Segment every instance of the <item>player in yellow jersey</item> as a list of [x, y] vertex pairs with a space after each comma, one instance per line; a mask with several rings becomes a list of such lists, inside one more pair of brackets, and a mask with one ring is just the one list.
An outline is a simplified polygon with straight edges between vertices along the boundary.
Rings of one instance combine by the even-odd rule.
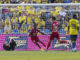
[[69, 22], [68, 28], [68, 32], [70, 32], [70, 38], [72, 42], [72, 52], [75, 52], [76, 50], [76, 40], [78, 35], [79, 27], [79, 21], [77, 20], [77, 16], [75, 15], [73, 15], [73, 20], [72, 18]]
[[1, 5], [2, 1], [2, 0], [0, 2]]

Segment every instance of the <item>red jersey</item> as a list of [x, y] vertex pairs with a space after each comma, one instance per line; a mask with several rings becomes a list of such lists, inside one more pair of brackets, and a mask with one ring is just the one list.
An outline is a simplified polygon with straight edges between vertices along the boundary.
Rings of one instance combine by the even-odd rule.
[[52, 32], [58, 32], [58, 21], [54, 21], [52, 24]]
[[40, 30], [38, 29], [34, 30], [32, 27], [30, 34], [29, 35], [37, 34], [34, 36], [32, 37], [36, 37], [39, 31], [40, 33]]

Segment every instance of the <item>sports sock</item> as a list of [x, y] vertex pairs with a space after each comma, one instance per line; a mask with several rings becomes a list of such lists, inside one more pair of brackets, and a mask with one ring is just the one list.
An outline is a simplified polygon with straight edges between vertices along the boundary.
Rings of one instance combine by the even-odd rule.
[[37, 43], [35, 44], [41, 49], [40, 45]]
[[76, 42], [74, 41], [72, 41], [72, 48], [75, 48], [76, 44]]
[[51, 42], [48, 42], [47, 50], [50, 46]]

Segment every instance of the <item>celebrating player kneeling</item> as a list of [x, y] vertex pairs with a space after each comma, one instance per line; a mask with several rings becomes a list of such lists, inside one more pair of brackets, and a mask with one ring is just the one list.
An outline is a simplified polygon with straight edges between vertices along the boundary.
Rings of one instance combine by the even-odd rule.
[[32, 41], [42, 50], [45, 50], [42, 48], [41, 47], [37, 42], [41, 43], [45, 48], [47, 46], [41, 41], [40, 40], [37, 35], [38, 33], [39, 32], [43, 34], [45, 34], [39, 31], [41, 30], [37, 29], [37, 24], [34, 23], [32, 26], [33, 26], [29, 35], [30, 36]]

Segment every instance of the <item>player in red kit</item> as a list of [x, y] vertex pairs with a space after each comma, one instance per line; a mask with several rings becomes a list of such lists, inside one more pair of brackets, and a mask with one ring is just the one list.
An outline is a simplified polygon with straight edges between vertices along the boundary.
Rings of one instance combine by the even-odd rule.
[[29, 35], [30, 36], [32, 41], [41, 49], [42, 49], [40, 45], [39, 46], [38, 42], [40, 43], [45, 47], [47, 46], [41, 41], [40, 40], [37, 35], [38, 33], [39, 32], [43, 34], [45, 34], [39, 31], [41, 30], [37, 29], [37, 24], [33, 24], [33, 26]]
[[63, 43], [67, 43], [67, 41], [60, 41], [60, 38], [58, 30], [58, 22], [55, 17], [52, 17], [52, 31], [50, 35], [50, 39], [48, 43], [47, 49], [48, 51], [48, 47], [49, 48], [52, 41], [53, 40], [55, 39], [53, 38], [57, 38], [58, 42]]

